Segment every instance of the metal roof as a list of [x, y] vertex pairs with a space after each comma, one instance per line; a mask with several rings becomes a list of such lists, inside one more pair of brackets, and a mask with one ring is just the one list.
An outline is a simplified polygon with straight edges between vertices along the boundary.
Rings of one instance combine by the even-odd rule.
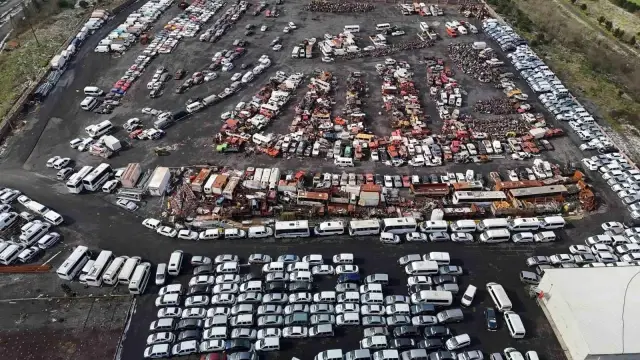
[[524, 188], [514, 189], [509, 190], [512, 196], [517, 198], [519, 197], [536, 196], [555, 195], [568, 192], [567, 188], [563, 185], [555, 185], [551, 186], [545, 186]]

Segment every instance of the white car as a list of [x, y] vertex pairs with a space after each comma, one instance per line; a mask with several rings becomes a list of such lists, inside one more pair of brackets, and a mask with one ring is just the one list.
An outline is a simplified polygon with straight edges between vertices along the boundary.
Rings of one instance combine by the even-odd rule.
[[186, 229], [184, 229], [179, 231], [177, 236], [179, 239], [188, 240], [198, 240], [199, 233], [198, 232]]
[[206, 316], [207, 310], [204, 308], [197, 307], [193, 307], [193, 308], [184, 309], [182, 313], [181, 318], [186, 319], [204, 319]]
[[469, 233], [463, 233], [455, 232], [451, 234], [451, 241], [456, 242], [473, 242], [474, 240], [473, 235]]
[[216, 294], [212, 296], [211, 300], [211, 304], [214, 305], [229, 305], [227, 306], [233, 305], [236, 301], [236, 296], [232, 294]]
[[80, 138], [74, 138], [76, 139], [72, 139], [69, 143], [70, 147], [74, 149], [77, 149], [80, 144], [82, 143], [82, 139]]
[[322, 62], [329, 63], [334, 62], [335, 59], [333, 57], [329, 57], [325, 56], [326, 57], [322, 57], [321, 60]]
[[67, 166], [71, 161], [71, 159], [67, 157], [63, 158], [61, 158], [54, 162], [53, 167], [58, 170], [59, 170]]
[[114, 191], [118, 186], [119, 184], [119, 180], [115, 179], [114, 179], [107, 181], [102, 187], [102, 191], [106, 193], [110, 193]]
[[302, 292], [303, 293], [294, 293], [289, 295], [289, 302], [290, 304], [311, 303], [313, 299], [310, 293], [306, 293]]
[[258, 330], [257, 335], [257, 339], [263, 339], [268, 337], [271, 338], [273, 337], [278, 338], [282, 337], [282, 330], [278, 328], [266, 328]]
[[550, 256], [551, 263], [555, 265], [558, 265], [568, 263], [573, 263], [574, 259], [572, 255], [568, 254], [557, 254]]
[[380, 305], [376, 305], [366, 304], [361, 307], [360, 312], [362, 316], [384, 316], [385, 314], [385, 307]]
[[163, 236], [174, 238], [177, 236], [178, 232], [177, 230], [171, 227], [167, 226], [161, 226], [156, 229], [157, 233]]
[[180, 318], [182, 315], [182, 309], [179, 307], [166, 307], [158, 310], [157, 315], [158, 318]]
[[261, 25], [260, 31], [263, 32], [267, 31], [268, 27], [269, 26], [264, 25], [262, 27]]
[[618, 261], [618, 257], [612, 253], [610, 252], [605, 251], [601, 251], [594, 254], [600, 263], [611, 263], [616, 262]]
[[614, 252], [612, 247], [604, 244], [596, 244], [590, 247], [591, 251], [595, 256], [596, 254], [600, 252], [608, 252], [612, 253]]
[[46, 249], [51, 247], [57, 243], [61, 238], [60, 234], [56, 232], [52, 232], [47, 234], [38, 240], [37, 246], [41, 249]]
[[[615, 233], [618, 233], [623, 231], [624, 230], [624, 226], [622, 223], [618, 222], [606, 222], [601, 224], [601, 226], [604, 231], [611, 231]], [[634, 194], [638, 192], [632, 191], [630, 190], [629, 192]], [[622, 193], [622, 191], [619, 193], [618, 194]], [[623, 197], [625, 196], [621, 196], [619, 197]]]
[[200, 343], [199, 348], [201, 353], [218, 352], [225, 350], [225, 341], [223, 340], [213, 339], [211, 340], [207, 340]]
[[239, 289], [238, 285], [233, 283], [221, 283], [223, 284], [218, 284], [214, 286], [213, 290], [213, 294], [234, 294], [238, 293], [238, 289]]
[[407, 282], [408, 286], [417, 285], [432, 285], [432, 279], [428, 276], [412, 276], [407, 279]]
[[61, 157], [59, 156], [55, 156], [47, 160], [46, 165], [46, 167], [51, 168], [53, 168], [55, 162], [61, 159]]
[[237, 274], [221, 274], [223, 275], [218, 275], [215, 279], [215, 283], [218, 284], [238, 284], [240, 281], [240, 276]]
[[332, 275], [336, 272], [335, 271], [334, 267], [331, 265], [317, 265], [312, 267], [311, 271], [313, 275]]
[[239, 80], [242, 76], [244, 74], [240, 73], [235, 73], [231, 78], [230, 80], [233, 82]]
[[428, 235], [418, 232], [411, 232], [406, 235], [406, 241], [410, 242], [415, 241], [420, 241], [424, 242], [428, 241]]
[[189, 284], [190, 287], [196, 285], [210, 285], [214, 284], [215, 280], [215, 277], [211, 275], [198, 275], [200, 276], [195, 276], [190, 279]]
[[308, 330], [307, 327], [295, 326], [291, 326], [289, 327], [285, 327], [282, 331], [282, 337], [285, 338], [306, 338], [308, 334]]
[[143, 219], [142, 225], [148, 228], [153, 230], [157, 230], [161, 225], [161, 221], [153, 218], [148, 218], [144, 220]]
[[335, 309], [335, 313], [337, 314], [341, 314], [351, 312], [359, 313], [360, 311], [360, 306], [359, 304], [349, 303], [341, 303], [336, 305]]
[[116, 201], [116, 204], [122, 208], [127, 210], [130, 211], [135, 211], [138, 209], [138, 205], [134, 202], [123, 198], [121, 198]]
[[570, 253], [574, 255], [579, 254], [592, 254], [592, 252], [589, 247], [588, 247], [584, 245], [571, 245], [569, 248]]
[[338, 265], [335, 269], [335, 273], [338, 275], [345, 274], [359, 273], [359, 267], [356, 265]]
[[273, 46], [272, 49], [272, 50], [277, 51], [281, 50], [282, 49], [282, 45], [281, 44], [277, 44]]
[[632, 253], [628, 253], [620, 257], [620, 260], [626, 262], [635, 262], [640, 261], [640, 253], [634, 253], [636, 252]]

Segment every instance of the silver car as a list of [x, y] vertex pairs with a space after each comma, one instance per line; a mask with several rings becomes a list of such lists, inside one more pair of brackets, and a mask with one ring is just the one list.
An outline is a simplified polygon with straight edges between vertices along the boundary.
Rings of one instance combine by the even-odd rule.
[[257, 314], [258, 316], [267, 315], [280, 315], [283, 313], [283, 309], [281, 305], [267, 304], [263, 304], [265, 305], [260, 305], [257, 310]]
[[335, 316], [332, 314], [315, 314], [310, 316], [310, 323], [311, 325], [330, 324], [335, 324]]
[[244, 339], [255, 340], [257, 335], [257, 330], [249, 328], [236, 328], [232, 330], [230, 338], [233, 339]]
[[333, 314], [335, 310], [334, 305], [330, 304], [312, 304], [310, 307], [310, 313], [313, 314]]
[[283, 325], [284, 321], [284, 317], [280, 315], [266, 315], [264, 316], [260, 316], [258, 319], [258, 327], [280, 327]]

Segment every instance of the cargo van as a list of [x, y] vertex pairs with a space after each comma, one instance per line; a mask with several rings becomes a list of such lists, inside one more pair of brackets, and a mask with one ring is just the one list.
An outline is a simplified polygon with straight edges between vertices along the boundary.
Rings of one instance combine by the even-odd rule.
[[405, 266], [405, 274], [415, 276], [420, 275], [433, 275], [438, 274], [439, 266], [437, 262], [433, 261], [415, 261]]
[[508, 229], [511, 231], [537, 231], [540, 227], [540, 221], [536, 218], [517, 218], [508, 220]]
[[248, 227], [247, 233], [249, 238], [262, 238], [269, 237], [273, 236], [273, 229], [269, 227], [263, 226], [253, 226], [249, 228]]
[[475, 232], [477, 228], [476, 222], [473, 220], [459, 220], [454, 222], [450, 224], [451, 231], [456, 232], [466, 233]]
[[500, 229], [508, 229], [509, 223], [507, 219], [503, 218], [499, 218], [495, 219], [485, 219], [479, 222], [477, 226], [478, 231], [482, 231]]
[[33, 221], [29, 227], [23, 230], [19, 237], [20, 241], [27, 244], [31, 245], [36, 242], [48, 232], [51, 226], [50, 224], [38, 221], [38, 222]]
[[334, 165], [341, 167], [353, 167], [354, 165], [353, 159], [352, 158], [342, 157], [338, 157], [334, 159]]
[[183, 258], [183, 251], [179, 250], [176, 250], [171, 254], [170, 259], [168, 265], [168, 273], [175, 276], [179, 275], [179, 274], [181, 270]]
[[426, 233], [443, 232], [447, 232], [448, 230], [448, 224], [446, 221], [442, 220], [436, 220], [432, 221], [426, 221], [420, 224], [420, 229], [421, 231]]
[[505, 229], [497, 229], [495, 230], [488, 230], [482, 233], [479, 238], [480, 242], [487, 243], [495, 243], [508, 242], [510, 239], [510, 232]]
[[64, 220], [62, 216], [56, 212], [52, 210], [48, 210], [43, 216], [44, 220], [45, 220], [53, 225], [58, 225], [63, 224]]
[[565, 227], [566, 223], [565, 219], [561, 216], [551, 216], [547, 217], [544, 217], [540, 223], [540, 228], [547, 230], [563, 228]]
[[314, 358], [314, 360], [343, 360], [343, 353], [341, 349], [330, 349], [332, 350], [328, 350], [318, 353]]
[[453, 299], [453, 293], [446, 291], [423, 290], [418, 293], [412, 294], [411, 299], [412, 303], [417, 304], [431, 304], [435, 306], [451, 306]]
[[104, 93], [104, 91], [97, 87], [93, 86], [88, 86], [83, 89], [85, 95], [93, 97], [98, 97], [103, 95]]
[[197, 101], [186, 106], [186, 111], [190, 113], [193, 113], [198, 111], [202, 109], [204, 106], [201, 102]]
[[80, 105], [82, 109], [86, 111], [90, 111], [95, 107], [97, 106], [98, 102], [96, 98], [94, 97], [86, 97], [81, 103]]
[[511, 310], [512, 304], [510, 300], [503, 287], [497, 283], [491, 282], [486, 284], [486, 288], [492, 300], [496, 306], [499, 311], [503, 312]]
[[94, 52], [99, 53], [106, 53], [110, 51], [110, 49], [108, 45], [98, 45], [94, 50]]

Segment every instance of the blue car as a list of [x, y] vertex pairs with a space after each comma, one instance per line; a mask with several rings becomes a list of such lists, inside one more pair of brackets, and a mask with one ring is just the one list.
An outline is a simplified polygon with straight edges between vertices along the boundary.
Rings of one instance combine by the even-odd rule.
[[360, 281], [360, 274], [355, 273], [352, 273], [348, 274], [341, 274], [338, 279], [338, 283], [359, 283]]

